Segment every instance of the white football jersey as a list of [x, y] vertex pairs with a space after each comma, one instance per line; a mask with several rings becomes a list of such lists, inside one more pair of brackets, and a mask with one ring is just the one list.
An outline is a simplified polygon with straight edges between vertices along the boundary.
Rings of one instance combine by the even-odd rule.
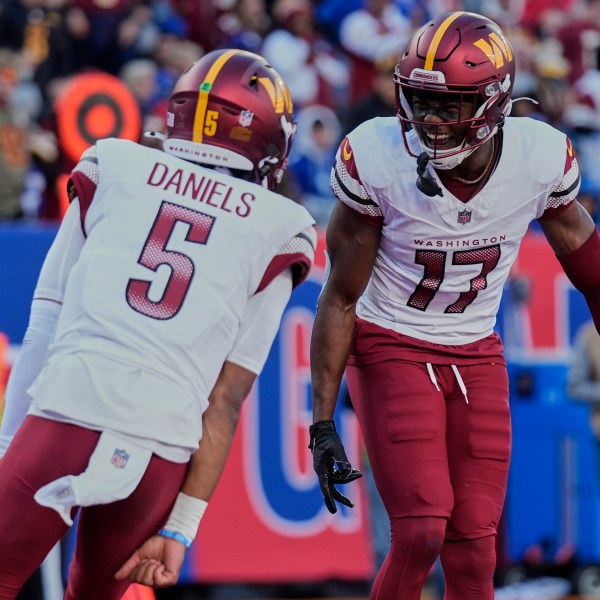
[[[371, 279], [356, 308], [359, 317], [409, 336], [435, 343], [450, 345], [473, 342], [492, 334], [504, 284], [531, 220], [561, 211], [575, 199], [580, 183], [579, 171], [570, 141], [564, 134], [544, 123], [527, 118], [508, 118], [502, 130], [503, 140], [502, 152], [495, 170], [483, 188], [465, 204], [439, 183], [444, 196], [427, 196], [416, 188], [416, 159], [406, 152], [397, 118], [375, 118], [362, 124], [342, 141], [332, 173], [332, 186], [338, 199], [376, 224], [383, 223], [382, 237]], [[419, 146], [413, 130], [409, 142], [417, 155]]]
[[[66, 282], [63, 297], [54, 298], [63, 303], [54, 340], [49, 349], [46, 366], [30, 390], [33, 401], [32, 413], [51, 415], [95, 429], [108, 429], [161, 444], [158, 453], [173, 460], [185, 460], [201, 439], [201, 421], [211, 389], [234, 344], [248, 299], [268, 285], [282, 271], [290, 266], [298, 284], [312, 265], [316, 237], [311, 216], [303, 207], [264, 188], [127, 141], [110, 139], [98, 142], [96, 147], [85, 153], [72, 175], [80, 205], [81, 221], [86, 240]], [[60, 291], [38, 290], [44, 297], [61, 296]]]

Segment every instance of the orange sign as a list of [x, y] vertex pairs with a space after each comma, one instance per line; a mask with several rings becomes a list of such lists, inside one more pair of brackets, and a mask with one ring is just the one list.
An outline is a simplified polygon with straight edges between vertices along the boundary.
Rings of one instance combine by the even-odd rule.
[[94, 72], [76, 76], [67, 84], [55, 101], [58, 135], [63, 151], [73, 163], [77, 162], [84, 151], [100, 139], [110, 137], [139, 141], [141, 129], [141, 117], [138, 105], [131, 91], [117, 78], [106, 73]]
[[156, 600], [156, 597], [152, 588], [136, 584], [132, 584], [128, 589], [125, 595], [123, 596], [123, 600]]

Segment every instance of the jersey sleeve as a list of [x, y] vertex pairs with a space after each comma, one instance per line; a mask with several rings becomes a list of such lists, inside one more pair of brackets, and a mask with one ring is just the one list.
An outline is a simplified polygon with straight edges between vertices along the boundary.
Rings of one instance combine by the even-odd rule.
[[313, 264], [315, 255], [317, 240], [317, 233], [314, 226], [310, 226], [299, 233], [288, 242], [281, 247], [268, 266], [258, 287], [255, 293], [258, 293], [265, 289], [274, 278], [290, 266], [291, 269], [293, 286], [295, 287], [301, 283], [307, 276]]
[[21, 349], [12, 368], [6, 389], [5, 410], [0, 429], [0, 457], [4, 453], [17, 430], [25, 418], [31, 402], [31, 398], [27, 391], [41, 370], [60, 315], [65, 290], [71, 269], [78, 259], [85, 240], [79, 225], [79, 203], [76, 198], [68, 208], [42, 266], [34, 294], [30, 312], [30, 318]]
[[365, 222], [377, 226], [381, 225], [383, 218], [382, 210], [370, 196], [362, 182], [355, 161], [354, 153], [347, 137], [346, 136], [338, 149], [331, 173], [331, 187], [336, 197], [343, 203], [357, 212]]
[[80, 215], [79, 202], [76, 198], [69, 207], [62, 221], [55, 238], [44, 260], [34, 293], [34, 299], [47, 300], [61, 304], [63, 300], [68, 278], [73, 266], [78, 260], [85, 241], [84, 235], [80, 227]]
[[271, 346], [279, 329], [281, 318], [289, 300], [292, 289], [292, 273], [290, 269], [285, 269], [262, 291], [251, 296], [246, 306], [239, 332], [227, 360], [245, 368], [256, 374], [260, 374], [268, 357]]
[[566, 137], [565, 162], [563, 177], [555, 187], [547, 198], [544, 213], [538, 218], [541, 220], [547, 220], [556, 217], [575, 201], [581, 182], [581, 176], [578, 164], [570, 138]]
[[53, 337], [61, 308], [59, 304], [45, 300], [34, 299], [31, 306], [29, 323], [25, 333], [21, 349], [12, 367], [6, 388], [4, 413], [0, 425], [0, 458], [2, 457], [25, 418], [31, 403], [31, 398], [27, 391], [43, 367], [48, 348]]
[[82, 231], [85, 233], [85, 228], [84, 224], [86, 215], [92, 201], [99, 182], [99, 166], [97, 154], [97, 147], [94, 145], [86, 150], [82, 155], [80, 160], [71, 173], [71, 176], [68, 183], [69, 197], [78, 197], [80, 206], [80, 219]]

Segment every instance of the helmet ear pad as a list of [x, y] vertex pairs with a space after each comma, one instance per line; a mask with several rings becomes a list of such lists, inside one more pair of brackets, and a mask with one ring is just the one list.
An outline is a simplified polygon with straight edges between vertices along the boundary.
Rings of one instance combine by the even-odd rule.
[[167, 116], [167, 138], [164, 145], [165, 151], [185, 159], [204, 164], [227, 167], [235, 171], [250, 171], [254, 181], [274, 190], [281, 177], [292, 143], [295, 126], [290, 92], [282, 78], [264, 58], [249, 52], [238, 50], [218, 50], [207, 54], [188, 69], [175, 84], [170, 98]]

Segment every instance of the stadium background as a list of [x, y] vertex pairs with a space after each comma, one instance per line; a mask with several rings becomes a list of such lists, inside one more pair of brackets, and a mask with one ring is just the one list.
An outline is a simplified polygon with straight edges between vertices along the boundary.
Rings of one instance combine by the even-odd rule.
[[[323, 234], [330, 197], [318, 197], [316, 187], [302, 195], [290, 175], [285, 190], [315, 211], [321, 233], [317, 264], [308, 282], [295, 291], [263, 374], [246, 403], [230, 461], [183, 570], [181, 585], [157, 596], [165, 599], [366, 596], [379, 550], [374, 534], [382, 517], [372, 503], [368, 477], [358, 481], [351, 492], [357, 508], [330, 516], [322, 502], [310, 462], [307, 429], [311, 420], [309, 357], [309, 338], [323, 270]], [[532, 225], [505, 289], [497, 324], [509, 361], [514, 429], [514, 450], [508, 495], [499, 542], [498, 586], [523, 578], [559, 577], [600, 597], [600, 471], [596, 442], [589, 425], [589, 406], [572, 401], [566, 393], [566, 373], [577, 329], [590, 318], [582, 296], [571, 287], [538, 229]], [[69, 74], [68, 80], [49, 101], [50, 117], [43, 112], [27, 126], [37, 140], [21, 197], [21, 211], [13, 218], [4, 217], [0, 206], [0, 279], [3, 283], [0, 317], [0, 393], [22, 340], [37, 274], [67, 204], [64, 186], [70, 168], [84, 149], [96, 139], [110, 135], [137, 140], [165, 105], [143, 106], [123, 72], [100, 60], [95, 68]], [[430, 14], [446, 9], [473, 9], [491, 13], [512, 31], [522, 66], [520, 82], [528, 82], [541, 105], [532, 115], [562, 127], [572, 135], [584, 170], [584, 191], [597, 203], [600, 177], [594, 168], [600, 119], [585, 108], [595, 110], [592, 97], [569, 95], [570, 72], [556, 48], [560, 19], [584, 18], [584, 9], [600, 4], [599, 0], [429, 2], [395, 1], [406, 12], [416, 8]], [[7, 81], [19, 71], [2, 50], [16, 51], [13, 37], [8, 33], [6, 15], [43, 11], [49, 29], [53, 6], [103, 5], [94, 1], [0, 0], [0, 114], [4, 110]], [[163, 32], [174, 38], [193, 38], [172, 14], [184, 2], [115, 2], [104, 5], [151, 8]], [[358, 429], [350, 405], [341, 397], [336, 419], [351, 461], [366, 468]], [[203, 13], [200, 52], [217, 45], [207, 24], [215, 23], [226, 2], [190, 2]], [[339, 2], [324, 0], [313, 5], [330, 42], [339, 43], [326, 11], [341, 11]], [[279, 5], [287, 9], [286, 18], [306, 3], [301, 0], [281, 0], [263, 5], [275, 24]], [[308, 171], [310, 180], [322, 177], [331, 155], [321, 151], [320, 170]], [[333, 99], [324, 108], [338, 110], [343, 89], [333, 85]], [[2, 152], [7, 138], [0, 122], [0, 168], [10, 166]], [[37, 581], [21, 600], [43, 600]], [[437, 572], [433, 572], [428, 592], [433, 600], [439, 592]], [[71, 535], [62, 546], [64, 572], [72, 545]], [[54, 140], [57, 159], [49, 160], [49, 149], [39, 140]], [[556, 590], [527, 596], [539, 600], [558, 598]], [[587, 20], [586, 27], [600, 33], [600, 17]], [[45, 189], [34, 193], [40, 174], [46, 176]], [[319, 104], [318, 118], [325, 123], [330, 114]], [[315, 105], [309, 100], [298, 103], [301, 111]], [[340, 118], [338, 136], [350, 122]], [[6, 200], [7, 190], [0, 188], [0, 205]], [[362, 3], [348, 2], [344, 13]], [[301, 147], [315, 150], [306, 140]], [[557, 97], [564, 102], [557, 112]], [[595, 63], [589, 74], [599, 73]]]

